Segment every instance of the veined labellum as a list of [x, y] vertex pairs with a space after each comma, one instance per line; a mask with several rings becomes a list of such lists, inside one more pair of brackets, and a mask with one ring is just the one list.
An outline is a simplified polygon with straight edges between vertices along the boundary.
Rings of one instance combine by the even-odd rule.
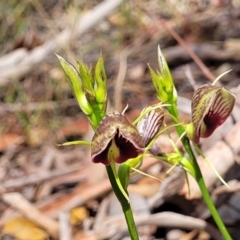
[[[161, 127], [162, 123], [164, 119], [164, 110], [161, 108], [157, 108], [150, 111], [146, 114], [140, 120], [137, 125], [137, 128], [139, 132], [142, 137], [145, 146], [146, 146], [151, 142], [159, 131]], [[157, 146], [153, 145], [149, 150], [153, 155], [156, 155], [156, 152], [160, 152], [159, 151]], [[143, 112], [147, 109], [145, 109], [141, 112]]]
[[95, 163], [102, 163], [105, 165], [109, 165], [111, 160], [115, 161], [117, 163], [122, 163], [126, 161], [131, 158], [135, 158], [144, 151], [144, 144], [143, 140], [138, 131], [127, 119], [124, 115], [117, 112], [113, 112], [106, 115], [102, 120], [100, 124], [93, 137], [92, 142], [91, 148], [92, 160]]
[[205, 138], [209, 137], [217, 127], [221, 125], [228, 118], [231, 113], [234, 106], [235, 101], [235, 97], [229, 91], [222, 87], [218, 87], [210, 85], [203, 85], [194, 92], [192, 100], [192, 123], [193, 129], [189, 128], [194, 132], [187, 132], [189, 137], [196, 143], [200, 143], [199, 142], [200, 137]]

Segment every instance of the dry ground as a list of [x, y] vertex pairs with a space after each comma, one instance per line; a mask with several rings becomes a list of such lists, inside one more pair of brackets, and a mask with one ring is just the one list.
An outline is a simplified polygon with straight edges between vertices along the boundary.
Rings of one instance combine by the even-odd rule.
[[[72, 147], [59, 147], [55, 144], [80, 139], [91, 140], [92, 131], [80, 110], [54, 53], [58, 54], [75, 64], [77, 59], [94, 66], [101, 50], [104, 56], [108, 78], [109, 102], [109, 110], [122, 110], [128, 103], [127, 118], [134, 120], [142, 108], [157, 102], [148, 70], [148, 63], [153, 69], [157, 69], [157, 45], [160, 44], [171, 69], [180, 98], [179, 107], [183, 123], [190, 121], [190, 101], [194, 88], [211, 81], [226, 70], [233, 70], [221, 79], [221, 83], [236, 94], [237, 100], [233, 115], [221, 129], [211, 138], [201, 143], [202, 148], [219, 172], [230, 185], [230, 190], [223, 187], [212, 171], [199, 159], [205, 176], [207, 185], [226, 225], [234, 239], [240, 239], [240, 205], [239, 182], [240, 122], [239, 91], [240, 67], [240, 1], [214, 0], [129, 1], [123, 3], [119, 1], [81, 1], [33, 0], [29, 1], [1, 0], [0, 5], [0, 193], [0, 217], [1, 239], [22, 239], [26, 240], [43, 239], [123, 239], [126, 230], [117, 201], [112, 195], [110, 186], [103, 167], [91, 162], [89, 148], [80, 146]], [[198, 189], [191, 180], [191, 196], [189, 197], [183, 172], [177, 168], [169, 174], [165, 174], [170, 166], [150, 158], [144, 160], [143, 170], [163, 180], [163, 184], [153, 179], [134, 174], [129, 190], [133, 207], [137, 213], [142, 214], [138, 218], [142, 225], [139, 230], [142, 239], [220, 239], [213, 221], [201, 199]], [[171, 152], [171, 146], [166, 136], [161, 136], [159, 140], [162, 151]], [[206, 228], [206, 222], [212, 226]]]

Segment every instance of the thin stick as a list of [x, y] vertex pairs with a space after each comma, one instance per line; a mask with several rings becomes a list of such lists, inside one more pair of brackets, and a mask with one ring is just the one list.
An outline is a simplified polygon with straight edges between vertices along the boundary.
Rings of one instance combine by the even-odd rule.
[[1, 187], [6, 188], [4, 189], [17, 188], [22, 187], [27, 185], [34, 184], [48, 180], [71, 173], [76, 172], [74, 171], [79, 171], [79, 164], [78, 164], [65, 168], [58, 169], [51, 171], [44, 171], [32, 174], [28, 176], [18, 177], [20, 178], [15, 179], [11, 179], [6, 181], [1, 184]]
[[70, 217], [69, 212], [63, 211], [64, 212], [60, 212], [59, 217], [59, 226], [60, 230], [59, 237], [60, 240], [71, 240], [72, 238], [72, 230], [70, 221]]
[[19, 211], [21, 214], [41, 227], [46, 230], [49, 234], [51, 236], [57, 239], [59, 230], [58, 223], [54, 220], [50, 218], [43, 214], [29, 202], [19, 193], [14, 192], [16, 193], [11, 193], [3, 194], [2, 197], [3, 201]]
[[123, 50], [120, 55], [120, 61], [118, 75], [116, 81], [114, 93], [115, 97], [115, 109], [119, 111], [120, 113], [122, 110], [122, 92], [123, 84], [124, 82], [127, 69], [127, 58], [129, 54], [129, 52], [128, 48], [127, 48]]
[[180, 44], [194, 61], [202, 71], [207, 78], [212, 82], [215, 80], [215, 77], [209, 69], [195, 53], [189, 48], [187, 44], [179, 34], [168, 24], [165, 21], [161, 20], [160, 21], [161, 25], [165, 28], [172, 37]]
[[75, 26], [71, 29], [66, 29], [64, 30], [54, 38], [50, 39], [43, 44], [37, 47], [30, 51], [26, 56], [13, 66], [9, 68], [1, 69], [0, 80], [0, 86], [6, 85], [10, 83], [12, 79], [17, 79], [23, 76], [32, 70], [34, 66], [39, 64], [46, 59], [47, 56], [52, 54], [62, 48], [66, 45], [68, 45], [70, 41], [74, 38], [78, 37], [94, 26], [98, 24], [103, 18], [107, 16], [121, 4], [124, 0], [105, 0], [92, 9], [77, 20]]
[[215, 77], [208, 68], [196, 54], [189, 48], [187, 44], [181, 36], [165, 21], [158, 18], [155, 13], [149, 11], [145, 8], [139, 5], [137, 6], [144, 11], [149, 17], [149, 18], [154, 20], [154, 24], [155, 23], [157, 28], [160, 29], [160, 26], [164, 28], [178, 43], [182, 46], [189, 55], [199, 67], [207, 78], [212, 82], [215, 80]]

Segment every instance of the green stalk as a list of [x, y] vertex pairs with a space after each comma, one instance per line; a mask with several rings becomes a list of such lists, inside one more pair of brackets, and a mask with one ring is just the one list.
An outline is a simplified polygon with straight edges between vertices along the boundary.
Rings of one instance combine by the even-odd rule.
[[[139, 240], [139, 238], [136, 226], [134, 219], [133, 214], [130, 203], [126, 198], [121, 190], [118, 185], [116, 177], [113, 169], [111, 165], [109, 165], [105, 167], [113, 190], [116, 196], [122, 207], [122, 208], [125, 218], [128, 227], [128, 231], [132, 240]], [[94, 131], [96, 131], [97, 127], [98, 126], [93, 126]]]
[[119, 188], [112, 168], [109, 164], [109, 166], [106, 166], [106, 168], [110, 182], [112, 186], [112, 188], [122, 207], [122, 208], [125, 218], [128, 228], [129, 233], [132, 240], [139, 240], [139, 238], [135, 222], [134, 220], [132, 211], [130, 203], [123, 194]]
[[[194, 167], [195, 173], [195, 179], [197, 182], [201, 191], [204, 200], [209, 210], [217, 225], [225, 240], [232, 240], [232, 239], [221, 218], [214, 204], [213, 203], [206, 186], [199, 166], [190, 144], [189, 140], [185, 135], [181, 140], [185, 149], [189, 156], [189, 158], [192, 163]], [[180, 123], [176, 120], [180, 119], [178, 117], [178, 112], [175, 104], [174, 106], [167, 107], [167, 109], [176, 119], [172, 118], [175, 123]], [[184, 129], [179, 125], [175, 127], [177, 131], [179, 136], [182, 136], [184, 132]]]

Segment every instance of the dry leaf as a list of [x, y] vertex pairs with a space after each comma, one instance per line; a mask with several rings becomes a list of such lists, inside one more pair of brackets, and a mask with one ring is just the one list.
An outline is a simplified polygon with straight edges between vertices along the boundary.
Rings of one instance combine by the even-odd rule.
[[87, 134], [88, 130], [89, 132], [90, 126], [87, 120], [88, 119], [79, 119], [79, 120], [72, 122], [65, 122], [63, 128], [62, 126], [61, 130], [60, 130], [65, 137], [73, 135], [82, 135]]
[[0, 135], [0, 151], [3, 151], [14, 144], [17, 144], [23, 141], [23, 139], [20, 135], [11, 133], [6, 134]]
[[71, 224], [75, 226], [81, 224], [89, 215], [87, 209], [84, 207], [78, 207], [80, 208], [76, 208], [71, 211]]
[[120, 13], [116, 12], [112, 14], [111, 14], [108, 19], [111, 24], [118, 26], [122, 26], [126, 25], [126, 18]]
[[134, 192], [139, 194], [147, 198], [151, 197], [156, 194], [159, 190], [159, 188], [161, 184], [161, 182], [156, 180], [157, 179], [153, 179], [150, 177], [144, 177], [144, 178], [140, 180], [137, 184], [130, 184], [128, 189], [130, 192]]
[[17, 217], [8, 221], [4, 226], [2, 231], [4, 235], [5, 234], [8, 234], [14, 237], [18, 240], [44, 240], [49, 239], [49, 238], [46, 232], [39, 228], [36, 224], [29, 220], [21, 217]]

